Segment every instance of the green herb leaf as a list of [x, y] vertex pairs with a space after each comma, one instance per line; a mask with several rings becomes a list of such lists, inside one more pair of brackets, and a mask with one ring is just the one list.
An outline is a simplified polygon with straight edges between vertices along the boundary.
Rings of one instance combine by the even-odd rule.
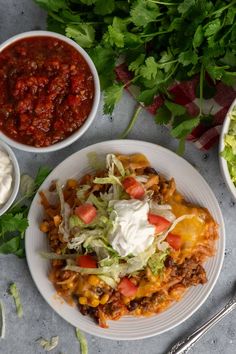
[[190, 118], [186, 116], [187, 119], [183, 121], [172, 129], [171, 131], [171, 135], [176, 138], [180, 138], [180, 139], [186, 136], [199, 124], [200, 120], [200, 118], [198, 117], [188, 119]]
[[205, 36], [208, 37], [209, 37], [216, 34], [220, 29], [221, 27], [221, 21], [218, 19], [216, 19], [208, 23], [205, 27]]
[[38, 189], [39, 188], [51, 171], [51, 169], [47, 166], [43, 166], [39, 168], [35, 178], [35, 185]]
[[12, 232], [16, 230], [22, 233], [23, 232], [25, 231], [28, 225], [28, 223], [27, 219], [23, 217], [23, 213], [18, 213], [14, 215], [11, 213], [6, 213], [0, 217], [0, 236], [2, 236], [6, 233], [8, 232]]
[[115, 1], [113, 0], [96, 0], [95, 8], [94, 9], [94, 13], [98, 15], [105, 15], [109, 14], [113, 12], [115, 8]]
[[204, 31], [202, 25], [199, 25], [197, 28], [193, 38], [193, 46], [194, 48], [198, 48], [202, 43], [204, 39]]
[[186, 113], [186, 109], [185, 107], [180, 105], [167, 100], [165, 100], [165, 104], [166, 106], [169, 110], [174, 116], [178, 116], [182, 115]]
[[59, 10], [67, 7], [67, 4], [65, 0], [35, 0], [36, 3], [40, 6], [46, 10], [51, 11], [55, 11], [55, 12], [59, 11]]
[[145, 58], [145, 54], [140, 54], [134, 61], [130, 63], [128, 68], [130, 71], [134, 71], [135, 73], [136, 74], [137, 74], [140, 68], [140, 67], [144, 62]]
[[104, 92], [104, 114], [111, 114], [113, 111], [115, 106], [120, 100], [121, 99], [124, 87], [122, 84], [115, 83], [113, 86], [107, 88]]
[[149, 79], [147, 80], [155, 79], [156, 75], [157, 75], [158, 65], [155, 60], [154, 57], [149, 57], [145, 60], [145, 64], [141, 66], [140, 71], [140, 75], [144, 78]]
[[168, 108], [164, 105], [160, 107], [157, 111], [155, 118], [155, 122], [158, 124], [168, 124], [170, 122], [171, 118], [171, 113]]
[[198, 57], [196, 53], [191, 50], [187, 50], [189, 51], [182, 52], [180, 53], [178, 58], [179, 62], [185, 66], [192, 64], [195, 65], [198, 61]]
[[155, 21], [159, 14], [159, 9], [157, 5], [147, 0], [138, 0], [133, 3], [133, 4], [130, 11], [131, 19], [134, 24], [139, 27], [146, 27], [150, 22]]
[[80, 45], [85, 48], [91, 48], [94, 42], [95, 36], [95, 32], [94, 28], [90, 25], [85, 23], [79, 23], [81, 24], [71, 25], [73, 24], [66, 26], [66, 27], [65, 31], [67, 36], [73, 39]]
[[144, 103], [146, 105], [150, 105], [153, 101], [154, 97], [157, 92], [157, 88], [155, 86], [154, 88], [142, 91], [138, 97], [138, 101]]

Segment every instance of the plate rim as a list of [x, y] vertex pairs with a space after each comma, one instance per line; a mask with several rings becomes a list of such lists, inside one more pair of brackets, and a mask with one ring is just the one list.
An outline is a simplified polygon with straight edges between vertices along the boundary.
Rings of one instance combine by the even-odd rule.
[[[111, 340], [136, 340], [148, 338], [167, 332], [183, 323], [183, 322], [187, 320], [200, 308], [210, 295], [218, 279], [224, 262], [225, 240], [225, 226], [223, 216], [219, 204], [213, 191], [207, 182], [196, 168], [191, 165], [191, 163], [171, 150], [160, 145], [140, 140], [126, 139], [116, 139], [112, 140], [107, 140], [90, 145], [78, 150], [67, 157], [56, 166], [53, 169], [47, 177], [40, 188], [49, 181], [54, 171], [59, 168], [69, 159], [80, 153], [92, 148], [96, 151], [96, 147], [107, 145], [118, 143], [121, 144], [124, 142], [131, 145], [143, 144], [153, 149], [157, 148], [178, 158], [197, 174], [202, 181], [208, 188], [211, 197], [214, 202], [219, 218], [219, 223], [221, 226], [221, 245], [222, 247], [218, 266], [215, 277], [212, 281], [212, 283], [206, 294], [202, 298], [198, 305], [183, 318], [166, 329], [160, 330], [155, 333], [135, 335], [132, 335], [132, 338], [124, 338], [118, 335], [117, 336], [106, 332], [98, 333], [93, 333], [86, 329], [82, 328], [82, 331], [95, 336]], [[26, 231], [25, 240], [25, 248], [27, 263], [31, 276], [36, 287], [42, 297], [50, 307], [54, 311], [62, 318], [73, 326], [76, 327], [70, 320], [66, 318], [55, 308], [51, 304], [48, 299], [42, 293], [39, 286], [38, 286], [36, 278], [32, 272], [30, 267], [28, 258], [29, 256], [28, 243], [30, 223], [30, 218], [33, 206], [37, 201], [38, 195], [38, 190], [31, 204], [28, 215], [29, 219], [29, 226]]]

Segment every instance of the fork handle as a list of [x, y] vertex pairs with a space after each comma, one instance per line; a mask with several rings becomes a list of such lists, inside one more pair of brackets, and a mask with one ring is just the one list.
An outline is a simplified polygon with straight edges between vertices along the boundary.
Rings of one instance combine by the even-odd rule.
[[212, 327], [217, 323], [225, 316], [230, 313], [230, 312], [236, 308], [236, 300], [232, 299], [217, 313], [210, 319], [200, 327], [194, 332], [186, 338], [177, 342], [167, 354], [182, 354], [187, 353], [187, 351], [191, 348], [193, 344], [197, 342], [200, 338], [202, 336]]

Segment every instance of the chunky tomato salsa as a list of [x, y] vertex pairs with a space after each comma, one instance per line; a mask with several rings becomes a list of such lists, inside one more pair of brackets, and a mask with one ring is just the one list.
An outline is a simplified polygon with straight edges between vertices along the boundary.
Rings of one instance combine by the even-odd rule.
[[0, 52], [0, 130], [9, 137], [21, 143], [37, 147], [45, 147], [56, 143], [64, 139], [80, 128], [87, 118], [92, 108], [94, 93], [94, 82], [92, 73], [85, 59], [71, 45], [52, 37], [42, 37], [41, 36], [19, 40]]

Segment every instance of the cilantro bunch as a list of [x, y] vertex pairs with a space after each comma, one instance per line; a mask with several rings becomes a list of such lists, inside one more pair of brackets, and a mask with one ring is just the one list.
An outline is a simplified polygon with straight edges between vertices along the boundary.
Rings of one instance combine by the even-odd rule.
[[198, 92], [201, 103], [204, 96], [204, 86], [206, 72], [213, 81], [220, 80], [229, 85], [233, 85], [235, 81], [236, 71], [236, 0], [145, 0], [35, 0], [41, 7], [48, 11], [47, 29], [65, 34], [87, 50], [96, 65], [100, 78], [101, 86], [104, 91], [104, 113], [110, 115], [121, 97], [126, 84], [116, 83], [115, 68], [118, 58], [126, 63], [131, 74], [129, 83], [135, 83], [139, 88], [139, 94], [136, 100], [145, 105], [149, 105], [158, 93], [167, 99], [165, 106], [157, 113], [156, 122], [162, 124], [170, 124], [172, 128], [171, 134], [183, 142], [185, 138], [200, 121], [209, 123], [210, 115], [206, 118], [202, 113], [201, 108], [198, 116], [193, 118], [177, 105], [172, 105], [174, 98], [170, 96], [167, 89], [174, 80], [184, 80], [189, 79], [198, 74], [200, 75], [200, 85]]
[[50, 171], [47, 167], [41, 167], [38, 171], [34, 181], [29, 175], [23, 175], [21, 178], [21, 198], [5, 213], [0, 217], [0, 254], [14, 254], [20, 257], [24, 257], [24, 235], [28, 225], [27, 215], [29, 210], [30, 204], [38, 189], [48, 175]]

